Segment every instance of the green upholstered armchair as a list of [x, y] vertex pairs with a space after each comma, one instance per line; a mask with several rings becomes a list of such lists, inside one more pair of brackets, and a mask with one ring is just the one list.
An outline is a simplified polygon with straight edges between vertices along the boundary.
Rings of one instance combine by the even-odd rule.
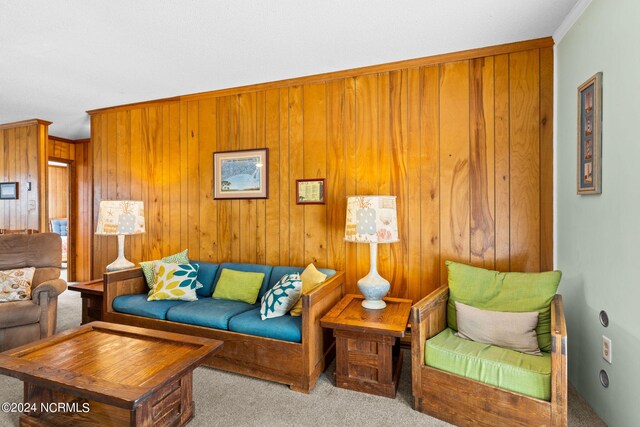
[[[560, 272], [535, 273], [500, 273], [455, 263], [447, 262], [450, 284], [441, 286], [412, 307], [412, 386], [416, 409], [430, 415], [461, 426], [528, 426], [532, 425], [567, 426], [567, 336], [561, 295], [555, 294], [560, 278]], [[456, 335], [456, 301], [486, 310], [506, 312], [527, 312], [538, 311], [538, 324], [535, 331], [542, 355], [533, 355], [461, 338]]]

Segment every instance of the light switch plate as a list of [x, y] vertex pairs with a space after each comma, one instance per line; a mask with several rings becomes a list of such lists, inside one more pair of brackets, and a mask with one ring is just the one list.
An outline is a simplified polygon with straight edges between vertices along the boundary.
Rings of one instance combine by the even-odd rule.
[[603, 335], [602, 338], [602, 358], [610, 364], [612, 363], [612, 344], [611, 339]]

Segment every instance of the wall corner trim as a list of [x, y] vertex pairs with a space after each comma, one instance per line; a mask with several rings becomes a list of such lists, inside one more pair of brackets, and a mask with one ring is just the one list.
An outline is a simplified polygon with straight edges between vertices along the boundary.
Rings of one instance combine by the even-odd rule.
[[579, 0], [570, 11], [554, 33], [552, 37], [553, 37], [555, 44], [558, 44], [564, 37], [574, 25], [590, 4], [591, 4], [592, 0]]

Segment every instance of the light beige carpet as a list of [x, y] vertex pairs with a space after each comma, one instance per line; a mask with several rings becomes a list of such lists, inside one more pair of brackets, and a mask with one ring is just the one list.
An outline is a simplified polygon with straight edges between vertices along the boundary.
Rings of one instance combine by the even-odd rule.
[[[196, 416], [189, 425], [194, 427], [231, 426], [361, 426], [447, 426], [448, 424], [413, 410], [411, 404], [410, 369], [409, 353], [405, 351], [400, 388], [396, 400], [335, 388], [330, 380], [334, 371], [333, 363], [321, 377], [314, 391], [308, 395], [292, 391], [282, 385], [206, 368], [198, 368], [194, 373], [194, 398], [196, 406]], [[63, 330], [79, 325], [80, 321], [81, 304], [78, 292], [67, 291], [61, 297], [59, 303], [58, 330]], [[583, 400], [570, 388], [569, 397], [569, 426], [603, 426], [604, 424]], [[22, 385], [20, 381], [0, 375], [0, 402], [22, 402]], [[18, 414], [0, 413], [0, 426], [18, 426]], [[288, 363], [284, 358], [280, 363]]]

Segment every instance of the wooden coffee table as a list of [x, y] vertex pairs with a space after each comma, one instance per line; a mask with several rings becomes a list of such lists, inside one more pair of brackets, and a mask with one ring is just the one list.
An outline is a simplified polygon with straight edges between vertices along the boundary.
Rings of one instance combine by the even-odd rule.
[[0, 354], [0, 373], [20, 379], [24, 382], [24, 405], [28, 409], [20, 419], [20, 426], [77, 426], [81, 425], [104, 426], [183, 426], [193, 417], [192, 382], [193, 370], [206, 358], [220, 351], [223, 345], [221, 341], [103, 322], [95, 322], [16, 348]]
[[361, 306], [363, 296], [348, 294], [321, 319], [321, 326], [333, 329], [336, 340], [336, 361], [335, 384], [339, 387], [392, 398], [396, 395], [402, 363], [402, 354], [399, 349], [398, 338], [404, 337], [409, 317], [412, 301], [407, 299], [383, 298], [388, 307], [380, 310], [367, 309]]

